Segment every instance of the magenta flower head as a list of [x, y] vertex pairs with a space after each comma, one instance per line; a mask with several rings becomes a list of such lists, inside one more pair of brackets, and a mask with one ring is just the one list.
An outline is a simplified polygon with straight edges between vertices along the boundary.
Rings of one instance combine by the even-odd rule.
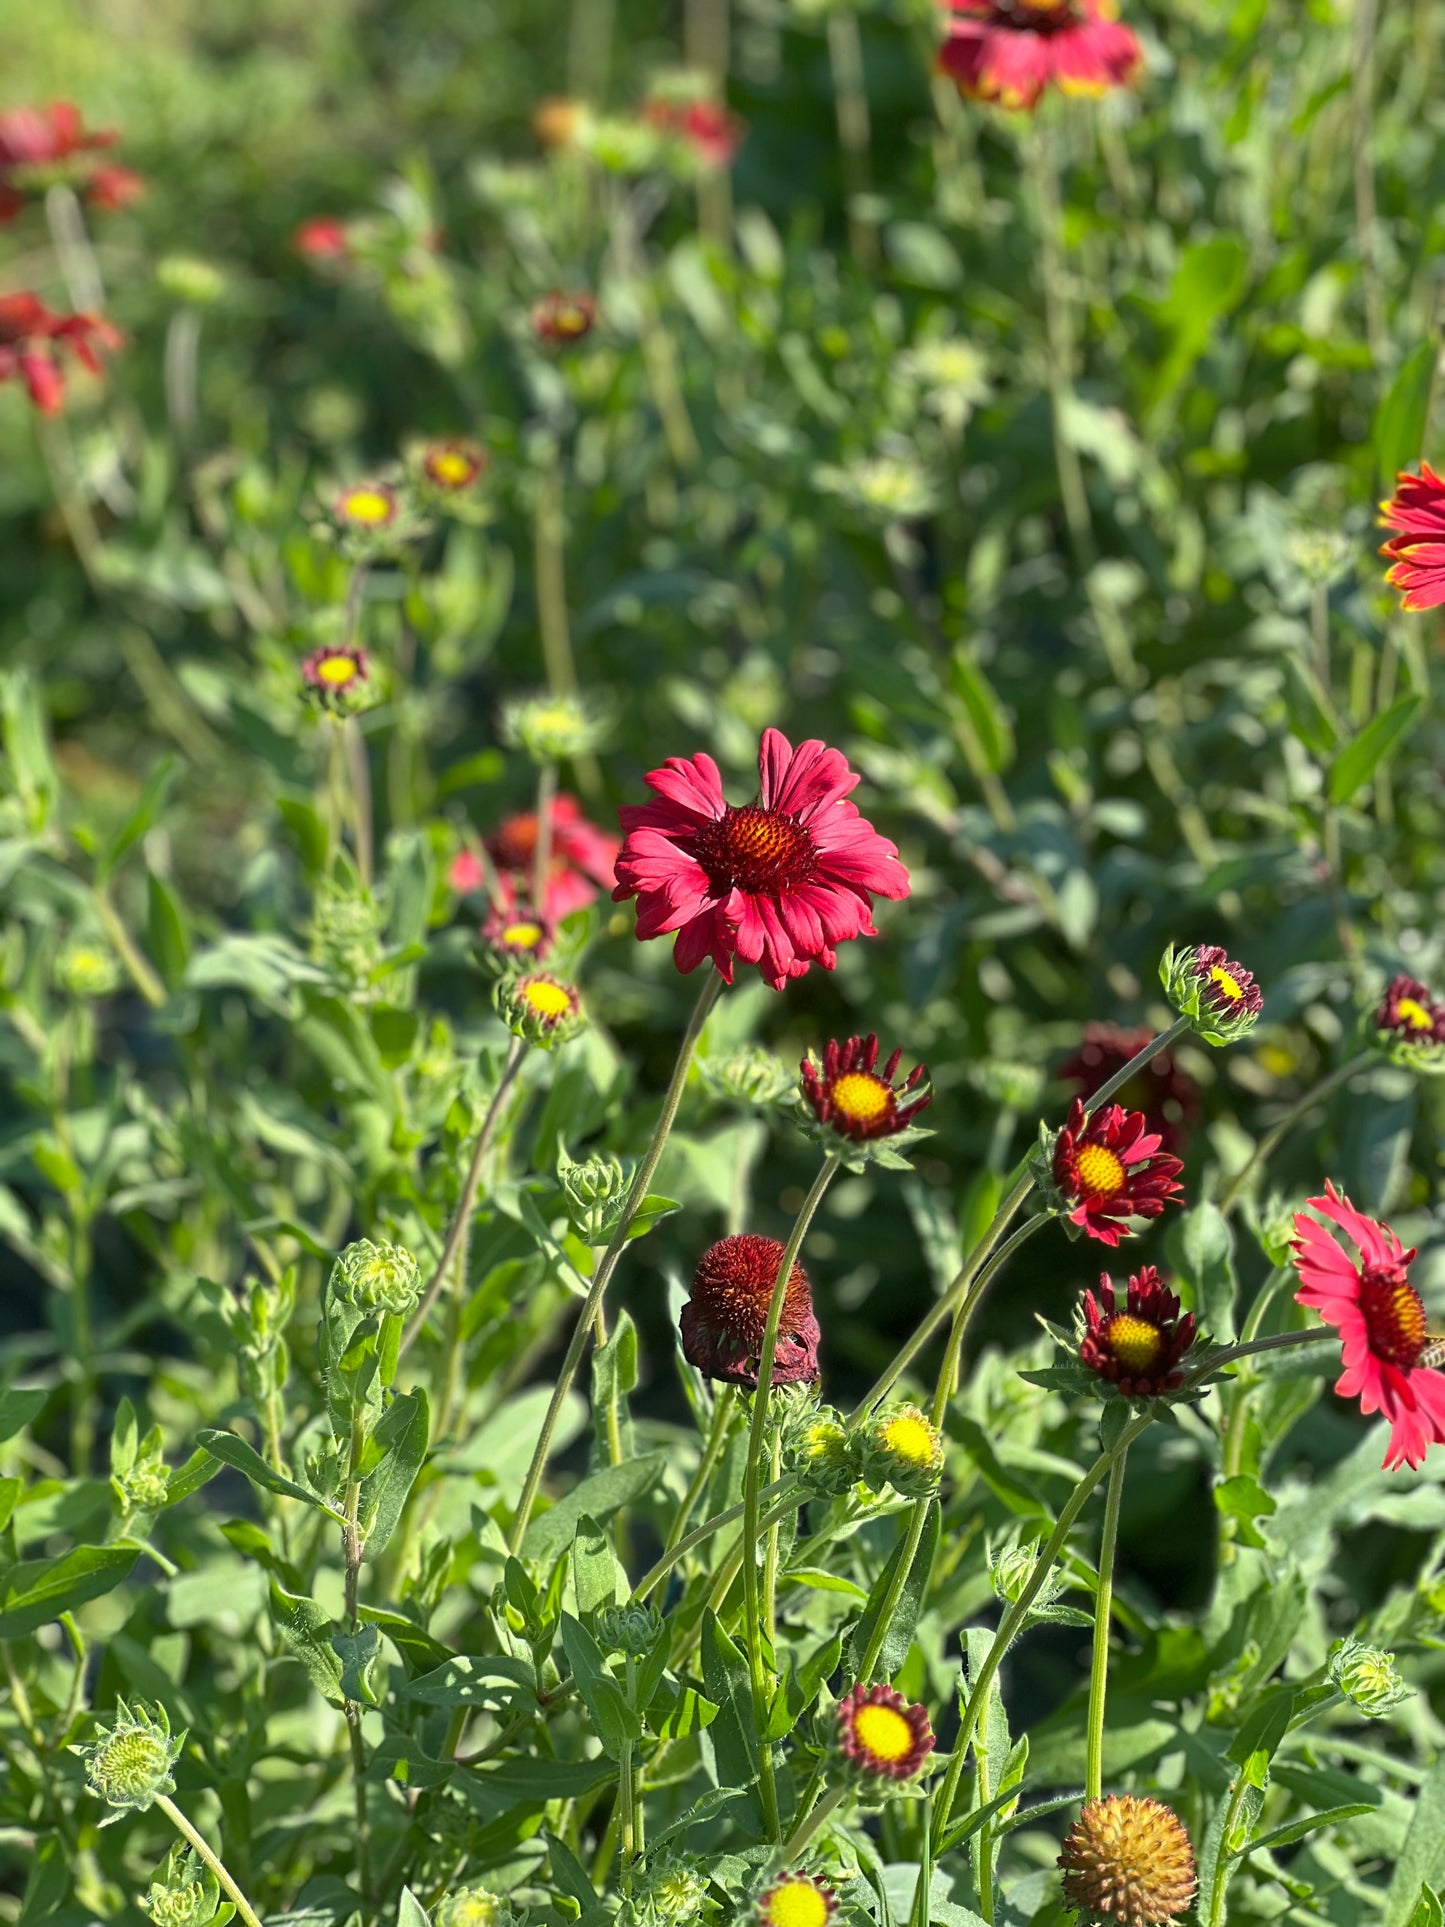
[[838, 1136], [857, 1142], [897, 1135], [931, 1102], [926, 1066], [917, 1065], [899, 1085], [894, 1082], [903, 1052], [895, 1049], [880, 1074], [876, 1069], [879, 1047], [875, 1033], [865, 1037], [851, 1037], [843, 1043], [831, 1039], [826, 1045], [821, 1066], [810, 1055], [802, 1060], [800, 1071], [802, 1092], [820, 1125]]
[[706, 754], [670, 759], [646, 778], [659, 800], [619, 811], [626, 840], [617, 861], [615, 900], [639, 899], [637, 937], [644, 941], [676, 930], [675, 963], [686, 974], [710, 956], [726, 983], [733, 982], [735, 960], [759, 965], [765, 981], [778, 990], [817, 963], [832, 970], [839, 942], [875, 933], [871, 897], [903, 898], [909, 893], [909, 877], [894, 845], [874, 830], [847, 798], [860, 779], [840, 752], [812, 739], [794, 747], [771, 727], [762, 734], [758, 799], [741, 807], [727, 804], [716, 763]]
[[1183, 1188], [1176, 1179], [1183, 1164], [1160, 1149], [1161, 1141], [1142, 1114], [1108, 1103], [1089, 1116], [1082, 1101], [1076, 1098], [1066, 1123], [1055, 1139], [1045, 1139], [1046, 1160], [1041, 1160], [1038, 1173], [1067, 1222], [1098, 1241], [1115, 1247], [1129, 1228], [1129, 1219], [1160, 1217], [1167, 1202], [1176, 1201]]
[[1445, 1072], [1445, 1003], [1436, 1000], [1427, 984], [1401, 973], [1392, 979], [1370, 1023], [1376, 1046], [1402, 1067], [1433, 1073]]
[[1421, 461], [1421, 474], [1399, 473], [1395, 494], [1380, 505], [1382, 524], [1395, 532], [1379, 551], [1392, 563], [1385, 580], [1400, 592], [1404, 611], [1423, 612], [1445, 603], [1445, 479], [1435, 473], [1428, 462]]
[[[707, 1250], [697, 1265], [689, 1301], [679, 1317], [683, 1351], [688, 1362], [710, 1379], [755, 1389], [759, 1381], [758, 1365], [769, 1307], [785, 1249], [780, 1241], [753, 1233], [724, 1237]], [[818, 1350], [821, 1334], [812, 1306], [810, 1283], [801, 1264], [795, 1262], [785, 1291], [772, 1372], [773, 1384], [813, 1384], [819, 1376]]]
[[1082, 1307], [1085, 1327], [1079, 1348], [1080, 1361], [1099, 1376], [1115, 1384], [1127, 1398], [1148, 1398], [1178, 1389], [1183, 1377], [1179, 1367], [1195, 1340], [1195, 1320], [1192, 1312], [1182, 1315], [1179, 1297], [1164, 1285], [1153, 1265], [1128, 1278], [1125, 1305], [1119, 1308], [1114, 1283], [1109, 1274], [1100, 1274], [1098, 1298], [1092, 1290], [1084, 1293]]

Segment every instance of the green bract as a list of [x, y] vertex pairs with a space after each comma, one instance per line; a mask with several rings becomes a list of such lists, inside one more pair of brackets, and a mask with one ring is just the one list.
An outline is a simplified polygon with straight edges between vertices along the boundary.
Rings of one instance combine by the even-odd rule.
[[118, 1811], [101, 1825], [110, 1825], [126, 1810], [144, 1811], [153, 1805], [157, 1797], [175, 1792], [175, 1782], [172, 1770], [186, 1739], [185, 1731], [172, 1736], [166, 1709], [137, 1700], [133, 1708], [118, 1698], [112, 1726], [98, 1725], [94, 1739], [87, 1745], [72, 1748], [82, 1758], [90, 1791]]

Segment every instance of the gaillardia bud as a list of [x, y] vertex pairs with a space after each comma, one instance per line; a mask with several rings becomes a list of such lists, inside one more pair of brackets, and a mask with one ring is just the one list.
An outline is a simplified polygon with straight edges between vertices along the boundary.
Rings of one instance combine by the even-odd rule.
[[785, 1871], [777, 1876], [757, 1897], [754, 1910], [754, 1927], [828, 1927], [838, 1910], [837, 1898], [831, 1886], [819, 1877], [801, 1871]]
[[513, 1034], [546, 1049], [553, 1049], [575, 1037], [585, 1022], [578, 993], [573, 986], [547, 973], [535, 972], [523, 976], [503, 978], [498, 984], [495, 995], [497, 1010]]
[[504, 706], [500, 720], [504, 741], [521, 749], [538, 765], [579, 758], [600, 748], [606, 742], [611, 720], [597, 704], [577, 696], [547, 696], [516, 699]]
[[415, 1307], [420, 1293], [420, 1269], [417, 1259], [402, 1246], [360, 1239], [344, 1248], [335, 1261], [328, 1286], [331, 1299], [369, 1313], [378, 1312], [404, 1316]]
[[862, 1429], [860, 1447], [862, 1477], [875, 1489], [890, 1483], [899, 1494], [922, 1497], [937, 1489], [945, 1457], [941, 1432], [915, 1404], [905, 1404], [874, 1414]]
[[841, 1415], [832, 1407], [813, 1407], [800, 1414], [788, 1433], [785, 1454], [789, 1466], [812, 1492], [827, 1496], [841, 1496], [858, 1483], [862, 1475], [854, 1440], [842, 1421]]
[[54, 971], [57, 988], [78, 999], [90, 999], [106, 996], [117, 990], [123, 978], [119, 962], [104, 942], [84, 937], [72, 937], [62, 948], [55, 962]]
[[439, 1903], [434, 1914], [435, 1927], [509, 1927], [518, 1918], [509, 1902], [489, 1889], [476, 1885], [449, 1891]]
[[109, 1825], [125, 1811], [149, 1809], [157, 1797], [175, 1791], [172, 1769], [185, 1741], [185, 1731], [172, 1736], [165, 1708], [136, 1701], [134, 1708], [117, 1699], [115, 1725], [100, 1728], [90, 1745], [71, 1748], [84, 1760], [89, 1790], [118, 1811], [101, 1825]]
[[902, 1782], [916, 1777], [936, 1744], [927, 1710], [920, 1704], [909, 1704], [900, 1692], [885, 1683], [866, 1686], [857, 1683], [837, 1706], [836, 1747], [854, 1777], [864, 1783]]
[[636, 1886], [637, 1919], [654, 1923], [656, 1927], [690, 1927], [708, 1917], [709, 1881], [701, 1868], [674, 1854], [668, 1853], [649, 1864]]
[[1119, 1927], [1165, 1927], [1188, 1908], [1196, 1889], [1195, 1860], [1186, 1829], [1169, 1807], [1147, 1796], [1121, 1795], [1088, 1801], [1066, 1836], [1060, 1855], [1065, 1903], [1088, 1920], [1119, 1923]]
[[[714, 1380], [756, 1388], [759, 1382], [758, 1363], [771, 1300], [785, 1248], [779, 1241], [753, 1233], [722, 1238], [704, 1253], [696, 1269], [689, 1302], [681, 1310], [680, 1327], [684, 1355], [693, 1366]], [[812, 1309], [810, 1284], [801, 1263], [794, 1263], [785, 1291], [772, 1371], [773, 1384], [812, 1384], [817, 1378], [820, 1329]]]
[[178, 1844], [168, 1855], [146, 1892], [138, 1901], [139, 1907], [157, 1927], [208, 1927], [218, 1911], [220, 1894], [219, 1883], [194, 1853], [181, 1849]]
[[1170, 1002], [1180, 1015], [1187, 1018], [1196, 1034], [1215, 1047], [1235, 1042], [1253, 1029], [1263, 1008], [1263, 997], [1253, 975], [1218, 946], [1195, 946], [1179, 949], [1171, 945], [1161, 961], [1159, 975]]
[[1331, 1651], [1328, 1670], [1332, 1681], [1359, 1712], [1372, 1719], [1382, 1717], [1411, 1695], [1411, 1690], [1396, 1671], [1393, 1652], [1369, 1646], [1351, 1636], [1335, 1644]]
[[367, 651], [354, 643], [320, 646], [304, 658], [301, 664], [301, 680], [306, 695], [320, 707], [333, 714], [353, 714], [370, 706], [379, 698]]
[[629, 1604], [601, 1608], [596, 1615], [595, 1632], [598, 1644], [604, 1651], [620, 1653], [635, 1658], [644, 1656], [655, 1643], [662, 1624], [660, 1613], [650, 1605]]

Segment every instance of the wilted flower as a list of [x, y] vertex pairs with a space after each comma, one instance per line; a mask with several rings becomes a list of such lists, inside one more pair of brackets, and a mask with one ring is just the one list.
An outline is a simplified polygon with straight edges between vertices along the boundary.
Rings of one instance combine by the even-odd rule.
[[799, 1871], [785, 1871], [777, 1876], [756, 1899], [754, 1917], [756, 1927], [828, 1927], [838, 1910], [837, 1897], [830, 1885], [819, 1877]]
[[[1160, 1050], [1117, 1093], [1126, 1108], [1142, 1111], [1165, 1151], [1177, 1155], [1182, 1151], [1190, 1127], [1197, 1121], [1200, 1108], [1198, 1087], [1169, 1050]], [[1085, 1100], [1127, 1065], [1156, 1035], [1148, 1025], [1125, 1029], [1104, 1021], [1086, 1023], [1080, 1048], [1059, 1069], [1060, 1080], [1077, 1085]]]
[[1051, 1153], [1040, 1175], [1051, 1185], [1059, 1211], [1088, 1236], [1115, 1247], [1128, 1228], [1128, 1219], [1157, 1217], [1182, 1190], [1176, 1175], [1183, 1168], [1179, 1160], [1161, 1151], [1159, 1135], [1149, 1132], [1144, 1116], [1111, 1103], [1088, 1116], [1081, 1100], [1076, 1099], [1063, 1129], [1046, 1149]]
[[1403, 609], [1412, 612], [1425, 611], [1445, 603], [1445, 481], [1423, 460], [1420, 474], [1400, 473], [1394, 495], [1381, 504], [1381, 524], [1397, 531], [1379, 551], [1392, 562], [1385, 579], [1401, 592]]
[[1032, 109], [1051, 85], [1067, 95], [1099, 95], [1132, 81], [1142, 64], [1142, 51], [1133, 33], [1115, 20], [1113, 0], [947, 0], [950, 16], [939, 65], [964, 95], [1014, 109]]
[[546, 1049], [556, 1048], [576, 1035], [584, 1023], [580, 999], [575, 987], [548, 973], [534, 972], [523, 976], [503, 978], [496, 987], [495, 1000], [498, 1011], [513, 1034]]
[[921, 1704], [909, 1704], [901, 1693], [885, 1683], [866, 1686], [858, 1682], [837, 1707], [836, 1740], [838, 1751], [856, 1777], [869, 1782], [904, 1781], [917, 1776], [936, 1743], [927, 1711]]
[[1445, 1072], [1445, 1002], [1437, 1001], [1424, 983], [1401, 973], [1392, 980], [1374, 1015], [1372, 1027], [1379, 1047], [1395, 1062], [1407, 1068], [1428, 1072]]
[[335, 714], [352, 714], [368, 707], [378, 698], [368, 653], [358, 644], [327, 644], [316, 649], [301, 661], [301, 679], [306, 694], [324, 709]]
[[1335, 1643], [1331, 1650], [1328, 1667], [1329, 1677], [1351, 1703], [1368, 1718], [1381, 1718], [1412, 1694], [1395, 1668], [1395, 1653], [1370, 1646], [1351, 1636]]
[[90, 937], [72, 936], [63, 946], [56, 959], [54, 970], [57, 987], [71, 996], [84, 999], [99, 998], [113, 993], [123, 980], [119, 962], [104, 942]]
[[1425, 1308], [1407, 1273], [1416, 1251], [1403, 1249], [1397, 1235], [1386, 1225], [1360, 1214], [1328, 1180], [1324, 1196], [1308, 1200], [1309, 1206], [1341, 1227], [1359, 1250], [1360, 1262], [1354, 1262], [1322, 1225], [1302, 1211], [1295, 1216], [1294, 1259], [1302, 1281], [1296, 1300], [1315, 1310], [1342, 1335], [1343, 1372], [1334, 1389], [1339, 1397], [1358, 1398], [1364, 1414], [1382, 1412], [1390, 1424], [1390, 1438], [1383, 1467], [1420, 1466], [1431, 1443], [1445, 1443], [1445, 1374], [1424, 1361], [1435, 1356]]
[[645, 779], [660, 800], [619, 810], [626, 838], [617, 860], [616, 901], [640, 898], [636, 936], [644, 941], [676, 929], [675, 965], [686, 974], [710, 956], [726, 983], [733, 981], [735, 959], [760, 964], [764, 980], [777, 990], [817, 962], [832, 970], [839, 941], [873, 933], [872, 894], [898, 898], [908, 895], [909, 878], [894, 845], [877, 833], [846, 798], [859, 780], [840, 753], [813, 739], [793, 748], [778, 730], [763, 733], [759, 756], [760, 788], [757, 802], [737, 807], [725, 802], [717, 764], [706, 754], [670, 759]]
[[1165, 1927], [1188, 1908], [1197, 1887], [1194, 1856], [1186, 1830], [1171, 1808], [1147, 1796], [1121, 1795], [1087, 1801], [1066, 1836], [1059, 1858], [1065, 1903], [1090, 1919], [1119, 1923], [1121, 1927]]
[[137, 1700], [133, 1709], [118, 1698], [114, 1725], [99, 1727], [90, 1745], [71, 1747], [84, 1761], [88, 1785], [94, 1794], [119, 1811], [101, 1825], [111, 1824], [126, 1810], [148, 1810], [158, 1796], [171, 1794], [176, 1789], [172, 1769], [185, 1741], [185, 1732], [172, 1736], [166, 1709]]
[[[601, 889], [613, 889], [620, 842], [588, 821], [577, 798], [564, 792], [554, 798], [550, 811], [551, 840], [544, 913], [548, 925], [555, 925], [595, 899]], [[532, 900], [539, 821], [535, 812], [522, 812], [505, 818], [484, 840], [497, 874], [496, 908], [511, 913]], [[470, 869], [462, 876], [460, 857], [452, 869], [453, 888], [477, 888], [483, 881], [478, 864], [474, 881]]]
[[1155, 1266], [1147, 1266], [1127, 1280], [1125, 1307], [1118, 1308], [1115, 1284], [1107, 1273], [1100, 1274], [1098, 1299], [1091, 1290], [1085, 1292], [1082, 1303], [1085, 1328], [1079, 1350], [1080, 1361], [1092, 1371], [1116, 1385], [1126, 1397], [1148, 1398], [1178, 1389], [1183, 1377], [1178, 1368], [1194, 1341], [1195, 1321], [1192, 1312], [1182, 1315], [1179, 1297], [1162, 1284]]
[[[778, 1240], [755, 1234], [738, 1234], [717, 1241], [702, 1255], [695, 1272], [689, 1302], [681, 1309], [680, 1328], [684, 1355], [690, 1364], [714, 1380], [757, 1388], [758, 1364], [770, 1305], [785, 1247]], [[817, 1350], [821, 1335], [812, 1307], [810, 1283], [801, 1264], [795, 1261], [785, 1290], [771, 1378], [774, 1384], [814, 1383], [818, 1376]]]
[[802, 1093], [819, 1123], [830, 1132], [851, 1141], [865, 1141], [894, 1135], [907, 1130], [918, 1113], [931, 1102], [926, 1066], [917, 1065], [900, 1084], [893, 1083], [903, 1052], [895, 1049], [880, 1074], [875, 1071], [879, 1048], [875, 1033], [864, 1037], [853, 1036], [844, 1042], [828, 1041], [820, 1067], [810, 1052], [800, 1065]]
[[1195, 1033], [1217, 1047], [1236, 1041], [1254, 1028], [1263, 1006], [1263, 996], [1252, 973], [1233, 960], [1219, 946], [1194, 946], [1178, 949], [1171, 944], [1160, 963], [1160, 977], [1173, 1008], [1190, 1020]]
[[890, 1483], [897, 1492], [909, 1496], [923, 1496], [936, 1490], [943, 1470], [944, 1450], [942, 1434], [918, 1406], [907, 1403], [873, 1414], [861, 1429], [858, 1449], [863, 1479], [876, 1489]]
[[597, 320], [597, 305], [594, 297], [586, 291], [568, 293], [555, 290], [540, 299], [531, 310], [531, 323], [534, 336], [539, 342], [552, 347], [563, 347], [575, 344], [592, 332]]
[[404, 1247], [385, 1242], [379, 1243], [363, 1239], [347, 1245], [334, 1261], [327, 1292], [332, 1300], [354, 1306], [359, 1310], [403, 1316], [412, 1311], [420, 1295], [420, 1269], [416, 1257]]
[[72, 353], [88, 371], [98, 375], [102, 369], [98, 351], [121, 345], [121, 333], [102, 317], [88, 313], [60, 314], [50, 310], [36, 294], [27, 291], [0, 295], [0, 382], [22, 379], [36, 408], [41, 414], [57, 414], [66, 398], [62, 354]]

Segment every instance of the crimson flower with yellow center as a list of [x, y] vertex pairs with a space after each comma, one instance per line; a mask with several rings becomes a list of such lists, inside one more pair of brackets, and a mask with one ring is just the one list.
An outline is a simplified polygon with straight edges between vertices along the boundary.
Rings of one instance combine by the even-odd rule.
[[1186, 1828], [1170, 1808], [1147, 1796], [1123, 1795], [1089, 1800], [1069, 1830], [1059, 1855], [1065, 1904], [1091, 1922], [1118, 1923], [1120, 1927], [1166, 1927], [1189, 1907], [1197, 1886], [1195, 1859]]
[[83, 194], [92, 206], [108, 210], [121, 207], [144, 191], [144, 180], [129, 169], [99, 162], [95, 152], [112, 147], [118, 137], [114, 130], [85, 130], [79, 111], [71, 102], [60, 101], [39, 105], [23, 104], [0, 113], [0, 223], [14, 218], [29, 200], [42, 198], [50, 187], [64, 184]]
[[1381, 504], [1381, 524], [1397, 531], [1379, 551], [1392, 562], [1385, 579], [1401, 592], [1403, 609], [1412, 612], [1425, 611], [1445, 603], [1445, 481], [1423, 460], [1420, 474], [1400, 473], [1394, 495]]
[[[758, 1366], [768, 1313], [785, 1248], [779, 1240], [756, 1234], [736, 1234], [716, 1242], [704, 1253], [697, 1266], [688, 1303], [683, 1307], [679, 1321], [684, 1356], [694, 1367], [713, 1380], [756, 1388], [759, 1381]], [[785, 1290], [772, 1370], [773, 1384], [814, 1383], [819, 1375], [818, 1350], [821, 1332], [813, 1312], [810, 1283], [801, 1263], [794, 1262]]]
[[301, 667], [302, 681], [308, 693], [326, 709], [340, 711], [354, 708], [369, 695], [370, 667], [368, 654], [359, 644], [323, 645], [304, 658]]
[[339, 492], [333, 503], [333, 514], [338, 524], [350, 529], [368, 532], [388, 528], [396, 520], [399, 510], [396, 492], [389, 484], [369, 481], [350, 486]]
[[525, 959], [540, 961], [551, 947], [551, 933], [545, 921], [531, 912], [523, 903], [511, 909], [493, 907], [481, 928], [482, 940], [495, 955], [514, 961]]
[[[620, 841], [596, 827], [586, 817], [577, 798], [563, 791], [554, 798], [550, 810], [550, 859], [545, 886], [544, 917], [550, 926], [558, 923], [596, 898], [600, 889], [612, 889], [617, 880], [616, 864]], [[505, 914], [514, 914], [521, 902], [528, 902], [535, 885], [535, 861], [539, 829], [537, 813], [528, 811], [505, 817], [486, 838], [486, 850], [496, 871], [494, 905]], [[453, 887], [463, 891], [479, 888], [487, 881], [476, 854], [465, 850], [455, 859], [449, 876]]]
[[1113, 0], [947, 0], [949, 16], [946, 41], [938, 59], [941, 70], [954, 80], [963, 95], [1017, 110], [1032, 109], [1051, 86], [1068, 95], [1100, 95], [1132, 81], [1142, 64], [1142, 52], [1134, 33], [1117, 21]]
[[875, 1070], [879, 1049], [877, 1035], [854, 1036], [841, 1043], [829, 1040], [820, 1067], [810, 1055], [802, 1060], [800, 1071], [803, 1094], [820, 1124], [840, 1136], [858, 1142], [894, 1135], [908, 1128], [917, 1114], [931, 1102], [931, 1090], [916, 1088], [927, 1083], [927, 1067], [918, 1064], [899, 1085], [893, 1082], [903, 1053], [895, 1049], [880, 1073]]
[[836, 1734], [839, 1751], [855, 1773], [865, 1779], [903, 1781], [916, 1777], [934, 1747], [935, 1739], [926, 1709], [921, 1704], [909, 1704], [898, 1690], [886, 1684], [865, 1685], [858, 1682], [838, 1705]]
[[1325, 1228], [1304, 1211], [1295, 1215], [1294, 1259], [1303, 1284], [1295, 1296], [1341, 1333], [1343, 1373], [1334, 1388], [1338, 1396], [1358, 1399], [1365, 1415], [1382, 1411], [1391, 1428], [1384, 1469], [1422, 1464], [1431, 1443], [1445, 1443], [1445, 1374], [1423, 1361], [1434, 1354], [1424, 1305], [1407, 1274], [1416, 1251], [1403, 1249], [1397, 1235], [1386, 1225], [1363, 1215], [1327, 1180], [1324, 1196], [1308, 1200], [1308, 1206], [1342, 1229], [1360, 1252], [1357, 1263]]
[[1153, 1265], [1128, 1278], [1124, 1307], [1118, 1307], [1115, 1284], [1108, 1274], [1100, 1274], [1098, 1299], [1091, 1290], [1085, 1292], [1082, 1303], [1086, 1328], [1078, 1352], [1083, 1365], [1115, 1384], [1127, 1397], [1151, 1397], [1179, 1388], [1183, 1375], [1177, 1368], [1193, 1344], [1196, 1323], [1192, 1313], [1181, 1315], [1180, 1298], [1163, 1284]]
[[449, 438], [428, 444], [422, 449], [420, 461], [423, 476], [433, 487], [446, 493], [457, 493], [470, 488], [480, 479], [486, 468], [487, 454], [477, 443], [460, 438]]
[[593, 330], [597, 320], [597, 303], [590, 293], [553, 291], [537, 302], [532, 309], [531, 320], [533, 332], [538, 341], [550, 346], [567, 346], [582, 340]]
[[1445, 1045], [1445, 1003], [1436, 1000], [1423, 982], [1402, 974], [1392, 980], [1375, 1015], [1374, 1027], [1377, 1032], [1408, 1043], [1427, 1047]]
[[1054, 1145], [1051, 1175], [1069, 1221], [1091, 1237], [1115, 1247], [1128, 1228], [1128, 1219], [1157, 1217], [1183, 1190], [1176, 1177], [1183, 1167], [1179, 1159], [1161, 1151], [1159, 1134], [1150, 1130], [1144, 1115], [1110, 1103], [1089, 1116], [1078, 1098]]
[[838, 1906], [836, 1895], [827, 1882], [814, 1875], [795, 1871], [784, 1871], [759, 1895], [755, 1905], [755, 1927], [827, 1927], [837, 1912]]

